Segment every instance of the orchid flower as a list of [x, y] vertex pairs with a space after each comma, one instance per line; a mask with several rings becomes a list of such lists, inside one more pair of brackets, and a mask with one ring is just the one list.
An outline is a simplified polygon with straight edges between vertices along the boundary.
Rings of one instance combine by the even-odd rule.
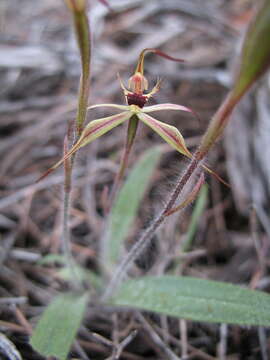
[[[127, 164], [128, 156], [131, 149], [138, 125], [138, 121], [142, 122], [153, 130], [171, 146], [180, 153], [188, 158], [192, 158], [192, 153], [188, 150], [183, 137], [177, 128], [160, 121], [149, 115], [149, 113], [161, 111], [174, 110], [188, 112], [197, 117], [196, 113], [189, 108], [182, 105], [167, 103], [150, 106], [146, 106], [148, 101], [160, 88], [160, 81], [159, 79], [151, 91], [147, 93], [148, 87], [148, 82], [144, 75], [144, 58], [147, 53], [154, 53], [167, 59], [174, 61], [182, 61], [184, 60], [172, 57], [164, 53], [157, 49], [147, 48], [141, 52], [137, 66], [134, 75], [129, 78], [127, 90], [119, 76], [120, 84], [125, 96], [127, 105], [107, 104], [100, 104], [91, 106], [87, 109], [102, 107], [114, 108], [122, 111], [118, 114], [91, 121], [83, 130], [79, 139], [74, 145], [64, 156], [64, 157], [43, 174], [39, 180], [43, 178], [53, 171], [66, 161], [71, 156], [82, 147], [90, 143], [124, 122], [129, 121], [125, 151], [120, 167], [118, 175], [118, 180], [122, 177]], [[219, 176], [207, 167], [203, 165], [204, 169], [211, 173], [222, 181]]]

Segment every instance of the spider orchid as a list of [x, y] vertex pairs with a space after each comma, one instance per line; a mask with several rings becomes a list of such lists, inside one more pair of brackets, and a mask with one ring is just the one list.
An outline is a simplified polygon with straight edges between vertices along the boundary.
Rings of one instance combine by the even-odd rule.
[[[196, 113], [189, 108], [182, 105], [167, 103], [150, 106], [145, 106], [150, 98], [160, 89], [160, 79], [149, 93], [145, 93], [148, 89], [148, 82], [144, 75], [144, 58], [147, 53], [154, 53], [167, 59], [174, 61], [182, 61], [184, 60], [172, 57], [164, 53], [157, 49], [147, 48], [142, 51], [134, 74], [128, 81], [128, 88], [127, 90], [119, 76], [120, 84], [126, 99], [127, 105], [107, 104], [101, 104], [90, 106], [88, 109], [103, 107], [115, 108], [123, 111], [118, 114], [111, 116], [91, 121], [84, 129], [79, 139], [74, 145], [64, 156], [64, 157], [43, 174], [39, 179], [40, 180], [56, 169], [68, 159], [77, 151], [82, 147], [88, 144], [124, 122], [129, 121], [127, 135], [125, 151], [120, 165], [120, 169], [117, 178], [118, 183], [123, 176], [124, 171], [127, 166], [128, 157], [133, 143], [139, 121], [150, 127], [171, 146], [176, 150], [188, 158], [192, 158], [192, 154], [187, 148], [183, 137], [177, 128], [157, 120], [148, 114], [154, 112], [172, 110], [177, 110], [191, 113], [197, 118]], [[207, 167], [203, 165], [204, 169], [215, 176], [220, 180], [224, 182], [219, 176]]]

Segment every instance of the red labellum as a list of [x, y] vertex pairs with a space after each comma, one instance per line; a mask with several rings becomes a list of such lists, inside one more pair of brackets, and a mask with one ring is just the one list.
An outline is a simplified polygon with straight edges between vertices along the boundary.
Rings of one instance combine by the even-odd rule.
[[129, 93], [126, 95], [127, 99], [128, 105], [135, 105], [141, 108], [143, 108], [147, 101], [148, 101], [148, 97], [140, 94], [134, 93]]

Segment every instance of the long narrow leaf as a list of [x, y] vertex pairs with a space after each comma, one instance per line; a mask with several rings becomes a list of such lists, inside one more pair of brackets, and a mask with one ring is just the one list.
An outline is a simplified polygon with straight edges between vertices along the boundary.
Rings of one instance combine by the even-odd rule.
[[183, 251], [189, 251], [191, 248], [193, 240], [197, 230], [197, 228], [203, 212], [207, 203], [208, 193], [208, 185], [204, 184], [201, 189], [195, 204], [189, 224], [185, 238], [182, 244], [181, 249]]
[[31, 340], [31, 344], [37, 352], [41, 353], [44, 356], [53, 356], [61, 360], [65, 360], [73, 343], [87, 305], [88, 298], [87, 294], [80, 295], [70, 294], [59, 295], [47, 308], [38, 323]]
[[128, 234], [135, 217], [144, 194], [161, 155], [161, 147], [154, 147], [146, 152], [137, 163], [131, 172], [127, 180], [120, 191], [113, 206], [108, 223], [108, 227], [106, 239], [105, 260], [105, 266], [108, 268], [112, 268], [116, 263], [121, 252], [123, 243]]
[[187, 319], [217, 323], [270, 326], [270, 296], [262, 292], [246, 289], [242, 287], [230, 284], [201, 279], [188, 277], [164, 276], [160, 277], [146, 277], [134, 280], [126, 281], [109, 301], [112, 305], [126, 306]]

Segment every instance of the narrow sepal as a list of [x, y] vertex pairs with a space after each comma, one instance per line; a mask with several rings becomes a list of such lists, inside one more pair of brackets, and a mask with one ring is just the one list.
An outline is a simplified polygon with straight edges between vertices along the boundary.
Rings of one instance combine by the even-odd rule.
[[174, 214], [174, 213], [183, 209], [192, 203], [196, 198], [202, 186], [205, 182], [205, 177], [203, 173], [202, 173], [199, 178], [197, 182], [192, 190], [188, 195], [184, 201], [174, 208], [166, 212], [168, 213], [164, 214], [167, 216]]
[[137, 115], [141, 121], [142, 121], [151, 128], [157, 133], [171, 146], [182, 154], [190, 158], [193, 156], [187, 148], [185, 144], [184, 138], [178, 130], [178, 129], [173, 126], [166, 124], [155, 119], [147, 114], [143, 113], [138, 113]]
[[37, 182], [43, 179], [66, 161], [71, 156], [78, 150], [82, 147], [88, 144], [99, 137], [103, 135], [115, 127], [121, 124], [132, 116], [132, 113], [128, 112], [123, 112], [123, 113], [100, 119], [91, 121], [85, 128], [82, 133], [79, 139], [71, 149], [67, 152], [65, 156], [49, 169], [37, 180]]
[[165, 104], [159, 104], [151, 106], [147, 106], [142, 109], [143, 112], [148, 113], [156, 111], [173, 110], [178, 110], [191, 113], [191, 114], [195, 116], [199, 121], [200, 119], [197, 113], [191, 109], [182, 105], [167, 103], [163, 103]]
[[128, 111], [129, 109], [130, 108], [126, 105], [122, 105], [106, 103], [107, 104], [96, 104], [91, 106], [87, 108], [88, 110], [101, 107], [106, 107], [115, 108], [121, 110]]
[[135, 73], [138, 72], [142, 74], [143, 74], [144, 70], [144, 58], [147, 53], [152, 53], [167, 59], [173, 61], [180, 62], [184, 62], [184, 60], [179, 58], [173, 57], [158, 49], [152, 48], [145, 48], [140, 54], [139, 59]]
[[207, 166], [206, 165], [202, 165], [202, 168], [207, 172], [214, 177], [224, 185], [229, 188], [231, 188], [230, 184], [223, 179], [214, 171]]

